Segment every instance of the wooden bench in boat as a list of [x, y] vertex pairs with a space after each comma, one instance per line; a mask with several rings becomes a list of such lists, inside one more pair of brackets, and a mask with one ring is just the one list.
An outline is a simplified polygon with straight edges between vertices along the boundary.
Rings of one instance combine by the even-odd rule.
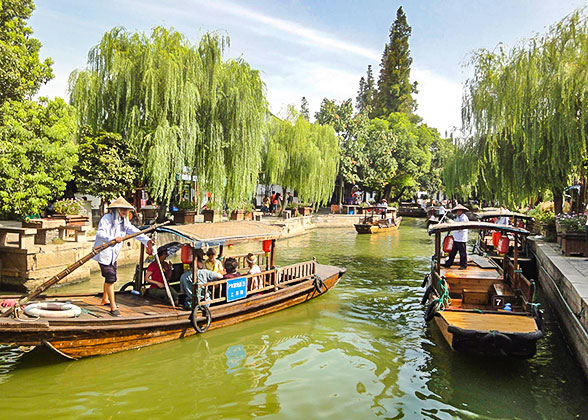
[[19, 248], [24, 249], [34, 246], [35, 242], [35, 236], [37, 233], [37, 229], [31, 228], [6, 227], [0, 228], [0, 247], [7, 247], [7, 234], [18, 234], [18, 244]]
[[515, 304], [516, 298], [514, 291], [511, 288], [511, 287], [504, 283], [496, 283], [492, 285], [491, 291], [492, 297], [491, 301], [493, 309], [498, 309], [503, 307], [507, 303]]
[[472, 262], [478, 266], [479, 268], [486, 269], [494, 269], [495, 265], [493, 264], [485, 258], [479, 255], [473, 255], [470, 256]]
[[446, 310], [440, 314], [448, 324], [467, 330], [472, 330], [485, 332], [493, 330], [508, 333], [528, 333], [537, 331], [537, 326], [533, 317], [508, 313], [502, 314], [484, 313], [457, 311]]

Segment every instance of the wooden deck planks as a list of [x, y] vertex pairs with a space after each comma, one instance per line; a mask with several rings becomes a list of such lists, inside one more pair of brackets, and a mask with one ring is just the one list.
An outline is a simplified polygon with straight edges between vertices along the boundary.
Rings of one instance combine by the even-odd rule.
[[463, 329], [481, 331], [488, 331], [492, 330], [509, 333], [527, 333], [536, 331], [538, 329], [533, 317], [527, 316], [505, 314], [475, 313], [451, 311], [446, 310], [441, 312], [441, 316], [446, 320], [449, 325], [453, 325]]

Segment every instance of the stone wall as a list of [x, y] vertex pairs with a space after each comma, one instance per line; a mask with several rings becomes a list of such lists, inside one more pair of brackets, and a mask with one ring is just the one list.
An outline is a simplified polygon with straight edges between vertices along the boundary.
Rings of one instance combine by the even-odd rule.
[[[16, 247], [1, 247], [0, 252], [0, 290], [25, 292], [30, 290], [63, 270], [69, 265], [91, 252], [95, 238], [89, 238], [83, 242], [67, 242], [57, 245], [36, 245], [27, 249], [20, 249]], [[120, 265], [137, 262], [140, 248], [140, 241], [131, 240], [124, 243], [118, 260]], [[66, 277], [62, 282], [75, 282], [87, 279], [92, 271], [99, 271], [99, 266], [95, 261], [91, 260]]]
[[538, 279], [541, 286], [557, 313], [561, 327], [565, 334], [568, 342], [588, 378], [588, 262], [583, 258], [563, 256], [557, 245], [532, 238], [528, 238], [530, 246], [537, 259]]

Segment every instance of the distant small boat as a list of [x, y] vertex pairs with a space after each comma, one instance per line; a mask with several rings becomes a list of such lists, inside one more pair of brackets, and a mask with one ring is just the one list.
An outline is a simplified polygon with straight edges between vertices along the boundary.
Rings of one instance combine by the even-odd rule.
[[441, 241], [442, 233], [460, 229], [497, 231], [505, 236], [509, 234], [514, 235], [516, 243], [518, 238], [527, 236], [529, 232], [521, 228], [481, 222], [457, 222], [438, 224], [429, 228], [429, 234], [435, 234], [435, 254], [432, 260], [431, 273], [425, 277], [423, 284], [426, 290], [421, 303], [426, 306], [425, 318], [427, 322], [434, 320], [447, 342], [454, 351], [494, 356], [531, 357], [536, 353], [536, 342], [543, 337], [541, 312], [533, 300], [535, 284], [524, 276], [519, 268], [518, 249], [514, 246], [512, 258], [507, 255], [503, 259], [502, 267], [490, 258], [477, 255], [471, 255], [465, 270], [454, 267], [447, 268], [442, 265], [443, 251]]
[[363, 214], [360, 218], [358, 223], [354, 225], [355, 228], [358, 234], [372, 234], [388, 232], [399, 229], [398, 228], [403, 217], [396, 217], [396, 207], [385, 207], [369, 207], [363, 208]]

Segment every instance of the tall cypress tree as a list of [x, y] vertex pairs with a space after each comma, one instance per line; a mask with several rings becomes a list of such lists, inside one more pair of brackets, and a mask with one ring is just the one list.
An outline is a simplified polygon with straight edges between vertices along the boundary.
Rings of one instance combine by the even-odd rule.
[[381, 68], [378, 83], [377, 102], [374, 114], [376, 116], [386, 116], [393, 112], [399, 112], [411, 114], [416, 110], [416, 102], [412, 96], [413, 93], [417, 93], [417, 82], [410, 83], [410, 69], [412, 62], [410, 55], [409, 44], [409, 38], [411, 34], [411, 28], [407, 23], [406, 16], [403, 11], [402, 7], [399, 7], [396, 18], [390, 30], [389, 41], [385, 46], [380, 66]]
[[310, 116], [309, 105], [307, 100], [306, 97], [303, 96], [301, 100], [301, 106], [300, 113], [302, 117], [306, 119], [306, 121], [309, 121]]
[[366, 78], [361, 77], [359, 84], [358, 95], [356, 98], [356, 107], [360, 113], [363, 112], [367, 112], [370, 116], [373, 114], [377, 91], [371, 65], [368, 65]]

